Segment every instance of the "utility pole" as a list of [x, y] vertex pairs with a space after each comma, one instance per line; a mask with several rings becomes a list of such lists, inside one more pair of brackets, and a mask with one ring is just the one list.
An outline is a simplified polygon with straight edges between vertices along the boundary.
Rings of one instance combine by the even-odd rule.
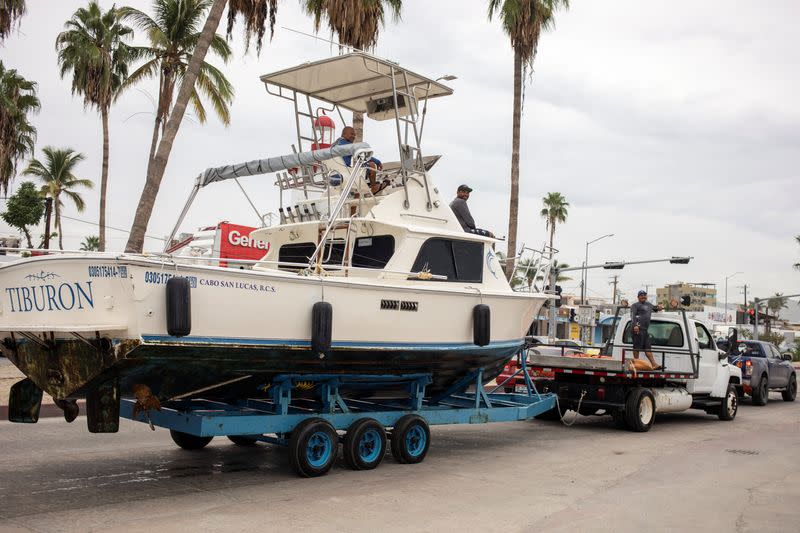
[[747, 291], [748, 285], [746, 284], [740, 287], [743, 288], [744, 294], [744, 308], [746, 311], [748, 303], [747, 296]]
[[617, 290], [619, 275], [616, 275], [612, 276], [613, 281], [609, 283], [613, 285], [612, 300], [612, 305], [616, 305], [617, 301]]

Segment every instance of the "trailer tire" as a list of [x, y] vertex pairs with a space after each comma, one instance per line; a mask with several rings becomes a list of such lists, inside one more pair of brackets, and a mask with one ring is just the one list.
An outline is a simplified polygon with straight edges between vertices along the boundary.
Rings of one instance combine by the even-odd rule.
[[789, 382], [786, 389], [782, 392], [782, 396], [783, 400], [787, 402], [791, 402], [795, 401], [797, 390], [797, 386], [796, 375], [792, 374], [790, 377]]
[[738, 411], [738, 396], [736, 388], [733, 384], [730, 384], [726, 392], [725, 397], [721, 399], [718, 414], [719, 419], [725, 421], [730, 421], [734, 419]]
[[297, 474], [303, 477], [317, 477], [326, 474], [332, 467], [338, 455], [338, 435], [332, 425], [327, 421], [321, 418], [310, 418], [297, 425], [291, 433], [289, 448], [289, 457], [291, 466]]
[[258, 444], [258, 436], [240, 435], [230, 435], [226, 437], [234, 444], [238, 446], [245, 447], [252, 447]]
[[430, 442], [430, 430], [426, 421], [421, 417], [417, 415], [405, 415], [396, 422], [391, 435], [391, 448], [392, 454], [399, 464], [415, 464], [423, 461], [428, 451]]
[[332, 305], [328, 302], [316, 302], [312, 308], [312, 324], [311, 347], [312, 351], [322, 353], [330, 350], [332, 342]]
[[769, 396], [768, 380], [767, 376], [762, 374], [758, 383], [756, 387], [754, 387], [751, 394], [753, 403], [753, 405], [763, 406], [767, 404]]
[[382, 461], [386, 451], [387, 437], [384, 427], [374, 419], [368, 418], [363, 418], [354, 422], [348, 429], [344, 439], [343, 448], [343, 453], [346, 464], [354, 470], [370, 470], [376, 468]]
[[181, 448], [185, 450], [200, 450], [207, 446], [213, 438], [212, 436], [201, 437], [174, 430], [170, 430], [170, 435], [173, 441]]
[[642, 387], [637, 387], [631, 391], [627, 398], [625, 408], [625, 416], [627, 424], [629, 430], [636, 432], [647, 432], [652, 426], [655, 419], [655, 402], [654, 397], [651, 391]]

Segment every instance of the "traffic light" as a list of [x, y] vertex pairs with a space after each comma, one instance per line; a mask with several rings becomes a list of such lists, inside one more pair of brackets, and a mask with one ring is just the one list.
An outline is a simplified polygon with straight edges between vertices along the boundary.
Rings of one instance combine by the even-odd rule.
[[574, 323], [576, 320], [576, 312], [574, 308], [570, 309], [569, 321], [570, 323]]
[[691, 257], [677, 257], [673, 256], [669, 261], [670, 264], [688, 264], [690, 261]]
[[555, 304], [554, 304], [556, 308], [561, 307], [562, 303], [561, 297], [562, 291], [562, 287], [558, 285], [555, 285], [555, 292], [558, 297], [555, 301]]
[[614, 270], [623, 269], [625, 265], [623, 262], [605, 262], [603, 268], [604, 269], [612, 269]]
[[749, 319], [749, 324], [754, 325], [755, 323], [755, 309], [751, 308], [747, 310], [747, 312]]

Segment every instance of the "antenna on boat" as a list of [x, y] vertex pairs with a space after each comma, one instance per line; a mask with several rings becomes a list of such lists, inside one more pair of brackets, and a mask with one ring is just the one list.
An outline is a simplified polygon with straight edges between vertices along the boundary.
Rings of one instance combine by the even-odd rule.
[[301, 35], [309, 37], [313, 39], [321, 41], [338, 46], [340, 50], [345, 49], [349, 49], [354, 52], [366, 52], [351, 46], [345, 45], [331, 39], [327, 39], [317, 36], [319, 35], [312, 34], [291, 28], [285, 26], [281, 26], [281, 29], [287, 30], [291, 32], [297, 33]]

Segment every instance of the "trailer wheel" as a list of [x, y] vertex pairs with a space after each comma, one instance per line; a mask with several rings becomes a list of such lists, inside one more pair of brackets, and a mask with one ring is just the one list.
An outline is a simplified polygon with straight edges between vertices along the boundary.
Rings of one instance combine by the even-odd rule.
[[332, 467], [338, 454], [338, 435], [332, 425], [322, 418], [311, 418], [300, 423], [292, 430], [289, 447], [290, 464], [297, 474], [303, 477], [316, 477], [326, 474]]
[[213, 438], [212, 436], [201, 437], [174, 430], [170, 430], [170, 434], [173, 441], [181, 448], [185, 450], [200, 450], [209, 444]]
[[654, 397], [650, 390], [641, 387], [637, 387], [631, 391], [626, 401], [625, 413], [628, 429], [635, 432], [647, 432], [653, 425], [655, 418], [655, 402]]
[[733, 420], [736, 416], [738, 409], [738, 395], [734, 385], [729, 385], [725, 397], [721, 400], [719, 410], [717, 414], [720, 420], [729, 421]]
[[362, 418], [351, 424], [346, 433], [343, 446], [344, 458], [348, 466], [354, 470], [368, 470], [376, 468], [380, 463], [385, 455], [387, 439], [385, 429], [376, 420], [369, 418]]
[[234, 444], [238, 446], [246, 447], [250, 447], [255, 446], [258, 442], [258, 436], [238, 435], [230, 435], [226, 437]]
[[768, 381], [767, 377], [764, 375], [762, 375], [756, 387], [754, 387], [751, 394], [754, 405], [763, 406], [767, 404], [769, 396]]
[[428, 451], [430, 442], [430, 431], [427, 422], [421, 417], [417, 415], [405, 415], [397, 421], [391, 434], [391, 450], [394, 457], [399, 463], [406, 464], [412, 464], [419, 463], [423, 461]]

